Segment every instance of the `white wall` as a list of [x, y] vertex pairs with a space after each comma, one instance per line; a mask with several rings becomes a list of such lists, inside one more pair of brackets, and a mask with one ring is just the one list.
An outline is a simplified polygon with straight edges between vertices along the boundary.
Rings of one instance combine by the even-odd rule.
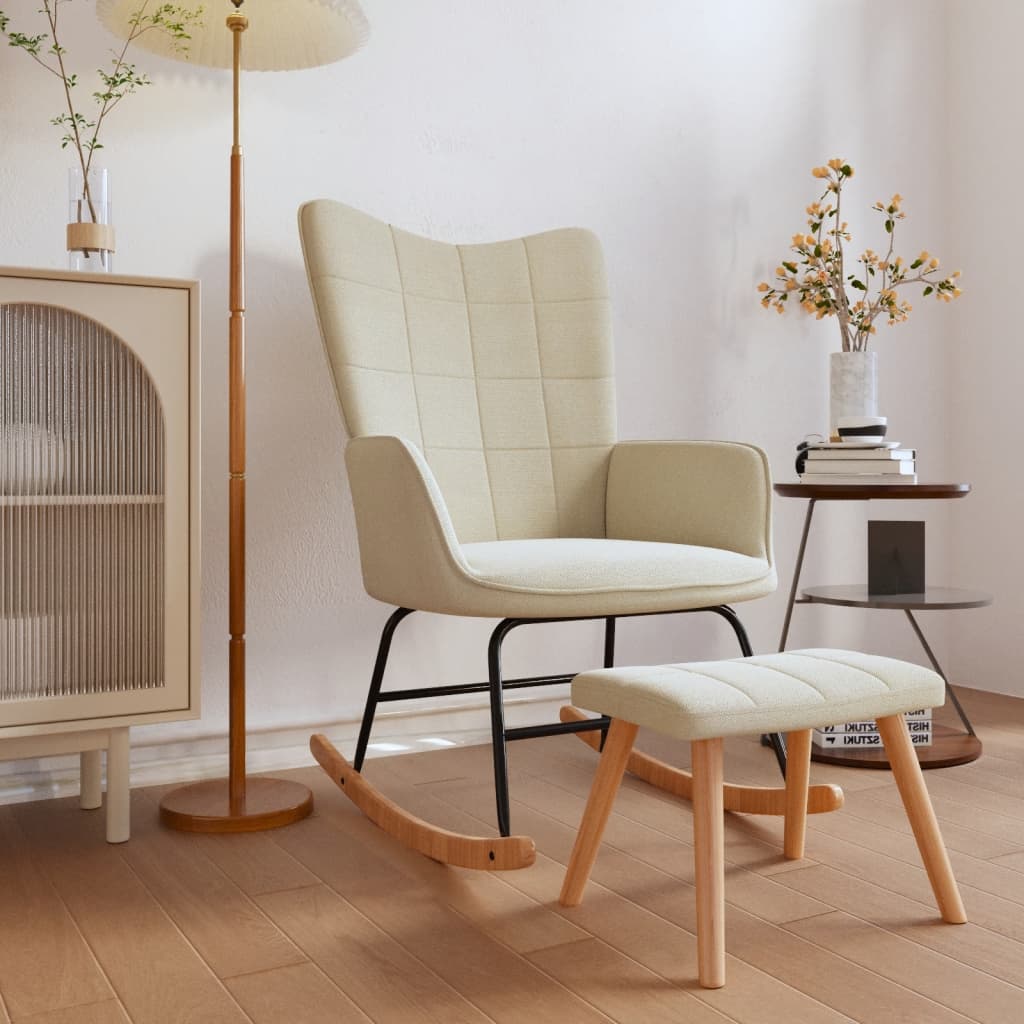
[[[846, 200], [857, 246], [882, 244], [870, 203], [900, 190], [911, 218], [901, 225], [905, 252], [949, 247], [944, 7], [929, 0], [805, 0], [621, 3], [616, 0], [364, 1], [373, 36], [364, 51], [336, 66], [289, 74], [248, 75], [244, 83], [244, 145], [247, 156], [249, 408], [249, 723], [256, 730], [351, 719], [359, 715], [384, 608], [364, 596], [341, 457], [344, 440], [307, 294], [295, 226], [298, 203], [319, 195], [336, 197], [411, 230], [448, 240], [479, 241], [577, 223], [595, 229], [605, 243], [615, 303], [621, 436], [746, 438], [767, 448], [779, 479], [791, 478], [794, 443], [826, 423], [828, 354], [836, 346], [837, 326], [761, 311], [753, 288], [779, 261], [817, 191], [809, 168], [839, 154], [857, 168]], [[149, 739], [181, 740], [224, 732], [226, 700], [226, 211], [230, 94], [226, 75], [139, 56], [156, 85], [126, 101], [111, 120], [104, 154], [114, 177], [119, 271], [201, 279], [204, 291], [204, 715], [201, 722], [149, 730]], [[57, 84], [16, 51], [0, 50], [0, 263], [61, 266], [66, 157], [46, 120], [60, 108]], [[898, 438], [919, 446], [924, 478], [957, 473], [946, 442], [950, 316], [927, 304], [906, 326], [880, 334], [882, 400]], [[393, 679], [484, 678], [487, 623], [419, 616], [400, 632]], [[636, 620], [621, 627], [621, 660], [662, 661], [731, 653], [735, 648], [717, 619]], [[844, 643], [916, 657], [902, 622], [884, 614], [801, 608], [791, 643]], [[866, 506], [823, 507], [806, 582], [853, 582], [863, 577]], [[544, 627], [507, 644], [511, 672], [582, 668], [600, 657], [597, 626]], [[776, 545], [783, 586], [775, 596], [742, 609], [758, 651], [774, 650], [803, 508], [785, 499], [776, 505]], [[97, 63], [109, 40], [84, 3], [67, 6], [68, 47], [83, 69]], [[931, 566], [943, 574], [948, 553], [947, 510], [940, 506], [879, 510], [873, 516], [928, 516]]]
[[1019, 281], [1014, 246], [1024, 230], [1024, 212], [1014, 197], [1024, 146], [1019, 128], [1024, 102], [1024, 74], [1014, 42], [1024, 31], [1024, 7], [1013, 0], [976, 0], [951, 5], [948, 125], [952, 240], [972, 287], [956, 308], [950, 358], [951, 389], [948, 416], [953, 456], [976, 486], [968, 510], [958, 511], [953, 531], [954, 576], [994, 592], [997, 602], [984, 613], [967, 613], [956, 620], [952, 634], [952, 671], [968, 685], [1024, 697], [1024, 669], [1017, 649], [1024, 607], [1020, 582], [1024, 575], [1024, 551], [1018, 530], [1024, 501], [1019, 422], [1024, 360], [1019, 324]]

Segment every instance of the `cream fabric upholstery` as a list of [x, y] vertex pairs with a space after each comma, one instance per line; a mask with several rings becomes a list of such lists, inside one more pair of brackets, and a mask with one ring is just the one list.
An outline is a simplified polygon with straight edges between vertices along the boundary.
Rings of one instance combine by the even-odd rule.
[[[345, 453], [355, 510], [364, 583], [369, 594], [387, 603], [442, 613], [490, 617], [546, 617], [625, 614], [702, 607], [760, 597], [775, 590], [776, 576], [769, 559], [704, 546], [616, 539], [566, 538], [460, 544], [439, 487], [422, 454], [411, 443], [399, 438], [378, 436], [352, 439]], [[765, 487], [764, 467], [759, 458], [755, 464]]]
[[643, 441], [618, 443], [611, 453], [607, 490], [607, 536], [611, 538], [691, 544], [730, 550], [772, 563], [771, 480], [766, 453], [750, 445], [700, 441]]
[[945, 690], [941, 677], [927, 668], [893, 659], [842, 650], [812, 649], [747, 658], [699, 663], [599, 670], [575, 676], [572, 685], [572, 702], [579, 707], [634, 723], [683, 740], [698, 740], [744, 734], [785, 732], [849, 721], [871, 719], [944, 704]]
[[336, 202], [319, 199], [300, 208], [299, 225], [313, 296], [342, 411], [352, 438], [346, 451], [366, 590], [381, 601], [422, 610], [483, 617], [546, 617], [623, 614], [703, 607], [760, 597], [776, 587], [771, 546], [771, 480], [764, 453], [750, 445], [713, 442], [616, 443], [609, 303], [600, 246], [589, 232], [571, 228], [493, 244], [456, 246], [419, 238]]
[[380, 434], [404, 437], [422, 451], [448, 501], [449, 514], [460, 539], [467, 541], [566, 536], [603, 537], [607, 458], [615, 437], [615, 405], [608, 291], [600, 245], [591, 233], [577, 229], [558, 230], [508, 242], [455, 246], [414, 236], [335, 201], [317, 200], [300, 208], [300, 230], [313, 294], [344, 417], [351, 437]]

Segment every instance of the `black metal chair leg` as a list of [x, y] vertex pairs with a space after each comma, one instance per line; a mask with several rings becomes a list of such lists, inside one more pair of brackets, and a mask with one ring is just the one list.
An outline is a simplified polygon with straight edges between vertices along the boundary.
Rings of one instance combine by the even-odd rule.
[[505, 728], [504, 724], [501, 661], [501, 648], [503, 640], [511, 629], [520, 624], [522, 620], [505, 618], [492, 631], [488, 647], [488, 666], [492, 739], [492, 753], [494, 774], [497, 821], [500, 834], [506, 837], [510, 835], [510, 799], [509, 795]]
[[[731, 607], [723, 605], [708, 609], [725, 618], [732, 626], [738, 640], [744, 658], [752, 656], [753, 652], [747, 633], [740, 619]], [[762, 743], [771, 746], [775, 754], [778, 765], [784, 778], [786, 774], [787, 754], [784, 736], [777, 733], [762, 735]]]
[[362, 720], [353, 764], [356, 771], [361, 772], [368, 744], [394, 632], [401, 621], [415, 610], [401, 607], [395, 610], [389, 618], [382, 631], [373, 673]]
[[[610, 668], [614, 666], [615, 655], [616, 619], [613, 615], [605, 619], [605, 630], [603, 668]], [[603, 751], [611, 721], [610, 716], [601, 716], [602, 725], [600, 731], [600, 739], [599, 750]]]

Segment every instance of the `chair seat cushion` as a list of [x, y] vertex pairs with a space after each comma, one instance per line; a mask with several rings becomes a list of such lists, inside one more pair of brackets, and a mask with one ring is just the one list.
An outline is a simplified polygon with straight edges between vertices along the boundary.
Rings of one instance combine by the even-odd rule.
[[482, 587], [506, 592], [508, 604], [518, 610], [506, 614], [530, 616], [626, 614], [647, 611], [696, 608], [744, 600], [771, 592], [775, 586], [775, 573], [768, 561], [720, 549], [682, 544], [594, 538], [549, 538], [541, 539], [493, 541], [464, 544], [460, 549], [473, 581]]
[[944, 704], [943, 678], [928, 668], [889, 658], [843, 650], [810, 649], [739, 659], [656, 666], [603, 669], [577, 675], [572, 682], [572, 701], [576, 706], [649, 727], [661, 733], [687, 740], [813, 728], [846, 721], [867, 720]]

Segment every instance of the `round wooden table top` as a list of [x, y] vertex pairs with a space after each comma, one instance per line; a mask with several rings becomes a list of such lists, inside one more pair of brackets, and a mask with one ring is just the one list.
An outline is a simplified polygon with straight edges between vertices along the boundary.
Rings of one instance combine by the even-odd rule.
[[971, 485], [966, 483], [868, 484], [808, 484], [800, 482], [774, 483], [774, 492], [780, 496], [813, 499], [836, 500], [905, 499], [943, 499], [962, 498], [970, 492]]
[[924, 610], [960, 609], [984, 607], [993, 604], [993, 595], [984, 592], [960, 588], [927, 586], [924, 593], [886, 594], [871, 594], [865, 584], [808, 587], [802, 590], [802, 597], [806, 602], [852, 607]]

